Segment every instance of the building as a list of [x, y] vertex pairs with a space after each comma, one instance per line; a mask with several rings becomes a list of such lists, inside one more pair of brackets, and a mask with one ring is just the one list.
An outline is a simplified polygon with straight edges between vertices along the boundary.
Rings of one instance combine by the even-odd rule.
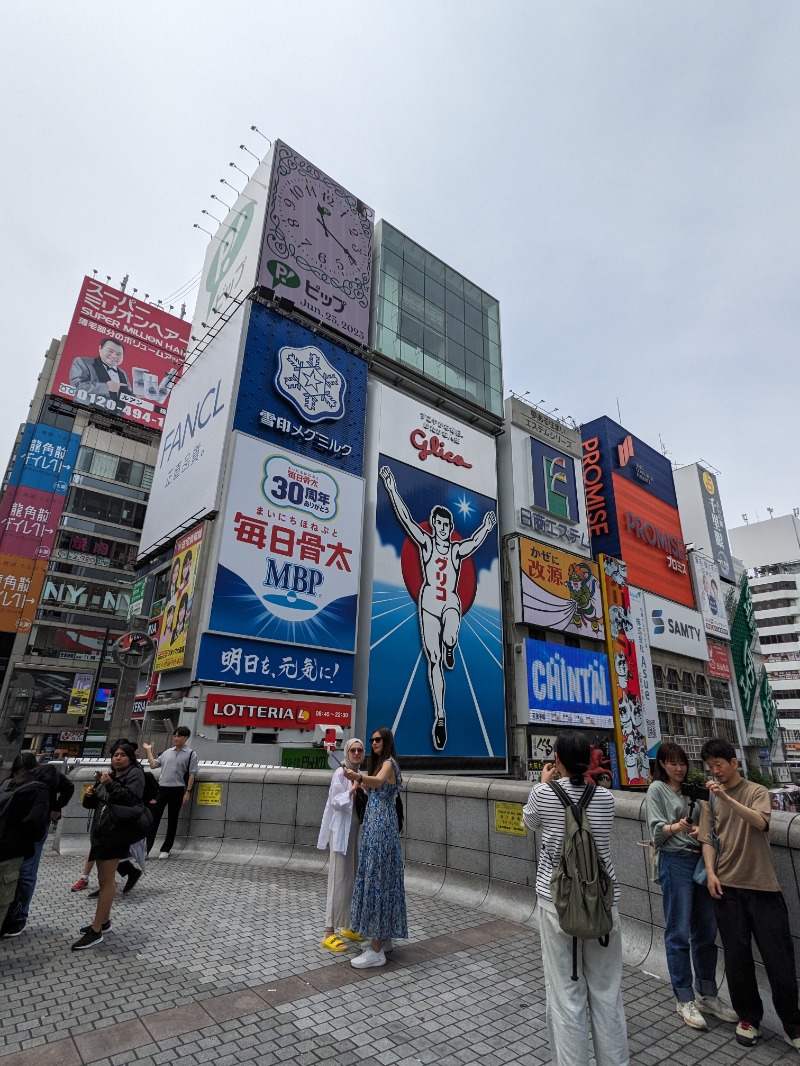
[[113, 658], [112, 647], [128, 628], [135, 561], [171, 384], [181, 369], [188, 339], [189, 323], [87, 276], [84, 282], [68, 334], [50, 345], [26, 421], [22, 427], [5, 478], [0, 510], [0, 558], [3, 570], [3, 599], [0, 615], [4, 668], [0, 693], [0, 752], [7, 758], [24, 746], [51, 755], [99, 754], [117, 720], [130, 710], [136, 680]]

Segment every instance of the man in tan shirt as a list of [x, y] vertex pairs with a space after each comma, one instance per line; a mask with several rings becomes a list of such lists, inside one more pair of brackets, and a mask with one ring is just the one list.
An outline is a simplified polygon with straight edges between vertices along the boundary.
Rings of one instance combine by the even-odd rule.
[[[714, 778], [706, 783], [712, 798], [711, 804], [704, 803], [698, 835], [708, 876], [708, 888], [712, 898], [724, 952], [727, 979], [733, 1007], [739, 1018], [735, 1038], [742, 1046], [752, 1046], [757, 1040], [764, 1011], [757, 984], [752, 948], [753, 937], [762, 958], [771, 989], [774, 1007], [785, 1029], [785, 1040], [800, 1052], [800, 1016], [794, 952], [787, 908], [772, 865], [769, 838], [771, 803], [767, 789], [742, 777], [733, 745], [717, 737], [706, 742], [700, 755]], [[718, 853], [712, 842], [712, 827], [716, 832], [719, 844]]]

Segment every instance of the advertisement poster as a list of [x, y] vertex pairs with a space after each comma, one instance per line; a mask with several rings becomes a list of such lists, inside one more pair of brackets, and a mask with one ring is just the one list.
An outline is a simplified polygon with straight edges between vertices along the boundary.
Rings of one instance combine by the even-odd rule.
[[233, 428], [303, 456], [313, 462], [322, 462], [356, 475], [362, 475], [367, 384], [367, 362], [316, 333], [255, 302], [251, 307]]
[[75, 403], [162, 431], [171, 388], [180, 376], [190, 335], [190, 323], [93, 278], [85, 277], [70, 328], [54, 375], [52, 394]]
[[[709, 657], [707, 668], [709, 677], [716, 679], [728, 681], [732, 680], [733, 676], [731, 669], [728, 647], [709, 640], [708, 645]], [[800, 672], [796, 677], [800, 680]]]
[[0, 632], [29, 632], [35, 615], [36, 607], [47, 572], [47, 562], [28, 559], [12, 555], [0, 554]]
[[171, 564], [169, 587], [163, 610], [163, 619], [153, 671], [159, 672], [183, 666], [198, 564], [205, 527], [201, 524], [177, 540]]
[[702, 617], [706, 634], [730, 641], [730, 634], [725, 605], [725, 586], [721, 586], [719, 569], [713, 561], [693, 551], [690, 555], [690, 563], [693, 574], [697, 606]]
[[360, 568], [364, 481], [238, 433], [234, 435], [234, 454], [209, 623], [210, 631], [285, 644], [354, 654]]
[[589, 727], [613, 730], [614, 722], [609, 680], [608, 660], [604, 652], [584, 650], [537, 640], [525, 639], [525, 648], [530, 723], [567, 727]]
[[[588, 774], [596, 783], [601, 783], [601, 775], [611, 775], [612, 787], [619, 788], [620, 784], [613, 743], [609, 733], [597, 732], [590, 730], [583, 730], [584, 734], [590, 742], [591, 752]], [[555, 754], [555, 746], [558, 730], [547, 733], [530, 733], [528, 739], [527, 779], [531, 781], [540, 781], [541, 772], [547, 762], [553, 763]]]
[[599, 640], [606, 640], [602, 606], [602, 595], [597, 564], [550, 546], [520, 537], [519, 544], [522, 597], [522, 620], [529, 625], [566, 632]]
[[649, 750], [661, 737], [647, 734], [657, 728], [658, 722], [645, 721], [638, 662], [639, 656], [635, 641], [626, 568], [625, 563], [610, 556], [600, 555], [598, 559], [603, 579], [608, 656], [610, 664], [611, 690], [617, 715], [615, 732], [619, 754], [619, 770], [622, 785], [644, 786], [650, 783]]
[[274, 143], [274, 156], [259, 274], [259, 284], [290, 300], [301, 310], [360, 344], [367, 344], [374, 230], [374, 211], [282, 141]]
[[407, 756], [505, 757], [505, 733], [494, 442], [482, 434], [381, 385], [379, 402], [370, 411], [380, 421], [375, 548], [367, 730], [386, 724], [394, 731], [398, 750]]
[[644, 597], [646, 609], [649, 642], [651, 647], [696, 659], [708, 661], [708, 646], [702, 619], [700, 613], [647, 592]]
[[93, 673], [76, 673], [74, 679], [66, 712], [70, 715], [83, 715], [87, 712], [94, 678]]
[[268, 697], [243, 696], [225, 691], [224, 693], [209, 693], [207, 697], [204, 720], [209, 725], [236, 725], [259, 728], [279, 728], [314, 729], [317, 725], [350, 728], [352, 716], [352, 701], [339, 701], [292, 697], [276, 693]]
[[633, 626], [633, 638], [637, 652], [640, 689], [645, 730], [648, 746], [648, 758], [654, 760], [662, 739], [659, 721], [647, 621], [645, 595], [641, 590], [629, 585], [630, 615]]
[[709, 471], [698, 466], [697, 470], [700, 483], [700, 488], [713, 557], [719, 568], [720, 576], [727, 581], [735, 583], [735, 576], [727, 530], [716, 477]]
[[282, 644], [207, 633], [203, 633], [200, 642], [196, 674], [198, 680], [216, 683], [283, 689], [292, 691], [347, 695], [353, 692], [354, 657], [350, 654], [337, 653], [319, 649], [304, 649]]

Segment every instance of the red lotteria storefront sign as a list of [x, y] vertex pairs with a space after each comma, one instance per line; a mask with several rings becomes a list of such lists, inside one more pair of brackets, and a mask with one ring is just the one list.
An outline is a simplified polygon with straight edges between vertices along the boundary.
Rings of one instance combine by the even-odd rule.
[[352, 706], [350, 701], [318, 700], [289, 697], [277, 694], [270, 698], [259, 698], [248, 695], [234, 695], [227, 693], [211, 693], [207, 696], [204, 721], [207, 725], [235, 725], [281, 728], [312, 729], [317, 725], [336, 725], [348, 728], [351, 724]]
[[726, 646], [708, 640], [707, 645], [708, 645], [709, 657], [707, 664], [707, 670], [710, 678], [732, 681], [732, 674], [728, 650]]

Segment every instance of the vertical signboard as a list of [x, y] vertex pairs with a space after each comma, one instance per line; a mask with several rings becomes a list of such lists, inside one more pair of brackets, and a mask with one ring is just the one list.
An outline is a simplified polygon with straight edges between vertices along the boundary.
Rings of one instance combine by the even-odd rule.
[[28, 632], [31, 628], [47, 570], [47, 562], [23, 558], [13, 555], [0, 554], [0, 632]]
[[180, 375], [190, 335], [190, 323], [93, 278], [86, 277], [53, 379], [52, 394], [75, 403], [158, 430], [162, 429], [172, 386]]
[[745, 727], [750, 730], [758, 687], [758, 677], [752, 653], [752, 645], [757, 634], [757, 630], [750, 588], [746, 575], [743, 575], [739, 587], [739, 596], [731, 626], [731, 652], [736, 680], [740, 696]]
[[597, 564], [549, 546], [521, 537], [519, 542], [522, 600], [522, 621], [528, 625], [562, 631], [599, 640], [605, 640], [601, 586]]
[[734, 570], [727, 530], [716, 478], [714, 474], [698, 465], [697, 470], [700, 485], [700, 489], [712, 553], [720, 572], [720, 576], [731, 583], [735, 581]]
[[171, 563], [169, 587], [163, 610], [163, 619], [153, 671], [159, 672], [180, 667], [184, 664], [186, 645], [204, 528], [202, 524], [180, 537], [176, 542]]
[[74, 679], [66, 712], [66, 714], [80, 716], [86, 714], [89, 708], [89, 700], [94, 679], [94, 675], [90, 673], [76, 673]]
[[622, 785], [642, 786], [650, 783], [648, 751], [652, 738], [648, 739], [643, 707], [637, 648], [634, 637], [634, 625], [631, 615], [630, 596], [625, 563], [610, 556], [600, 555], [599, 560], [603, 581], [607, 644], [611, 678], [611, 688], [616, 714], [615, 732], [619, 755], [619, 766]]
[[646, 613], [646, 600], [643, 591], [629, 585], [630, 616], [633, 627], [632, 636], [636, 649], [642, 707], [649, 759], [654, 760], [662, 739], [658, 714]]
[[696, 603], [702, 618], [706, 634], [728, 640], [730, 635], [723, 593], [720, 589], [720, 573], [716, 564], [709, 559], [693, 551], [690, 555], [690, 564], [694, 583]]
[[368, 342], [369, 310], [374, 228], [374, 211], [282, 141], [276, 141], [258, 283], [293, 301], [299, 309], [362, 345]]
[[493, 439], [385, 386], [378, 387], [370, 414], [379, 437], [376, 531], [370, 650], [367, 730], [386, 724], [394, 730], [399, 751], [407, 756], [477, 758], [505, 758], [505, 731], [496, 498], [495, 449]]

